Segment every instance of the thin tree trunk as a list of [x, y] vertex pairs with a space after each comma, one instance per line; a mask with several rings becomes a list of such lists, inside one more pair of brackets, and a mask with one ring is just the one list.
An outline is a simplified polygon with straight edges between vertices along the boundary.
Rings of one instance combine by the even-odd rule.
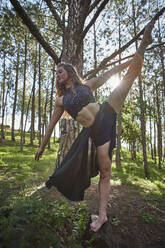
[[15, 126], [15, 118], [16, 108], [17, 102], [18, 88], [18, 84], [19, 68], [20, 52], [20, 46], [18, 45], [17, 55], [16, 70], [16, 78], [15, 83], [14, 98], [13, 108], [12, 115], [12, 120], [11, 135], [11, 140], [14, 141], [15, 141], [15, 132], [14, 134]]
[[136, 142], [132, 142], [132, 160], [135, 160], [136, 158]]
[[54, 133], [53, 142], [55, 145], [56, 139], [56, 126], [54, 129]]
[[[122, 116], [121, 112], [120, 112], [117, 117], [117, 142], [116, 157], [116, 167], [119, 168], [121, 167], [121, 151], [120, 153], [121, 149], [121, 130], [122, 120]], [[121, 47], [121, 26], [120, 15], [119, 18], [119, 50]], [[120, 65], [121, 54], [119, 54], [119, 63]], [[121, 74], [119, 76], [121, 79]]]
[[44, 133], [45, 135], [45, 130], [46, 132], [48, 122], [47, 117], [47, 112], [48, 98], [48, 94], [49, 92], [47, 87], [46, 92], [46, 97], [44, 107], [44, 111], [43, 126]]
[[163, 161], [165, 161], [165, 106], [164, 108], [164, 132], [163, 130], [164, 136], [163, 134], [164, 140], [164, 150]]
[[[165, 101], [162, 101], [163, 102], [163, 133], [164, 145], [164, 149], [163, 162], [165, 159]], [[162, 100], [164, 99], [164, 95], [163, 97], [162, 95], [163, 99]]]
[[[24, 132], [25, 134], [27, 122], [29, 113], [30, 106], [32, 95], [32, 90], [28, 101], [26, 114], [24, 128]], [[31, 127], [30, 128], [31, 130]]]
[[[156, 143], [156, 135], [157, 137], [156, 132], [156, 121], [154, 118], [154, 161], [156, 166], [157, 162], [157, 151], [156, 146], [157, 148]], [[155, 102], [155, 97], [154, 100], [154, 107], [156, 103]], [[156, 112], [154, 109], [154, 117], [156, 114], [155, 112]]]
[[4, 128], [4, 124], [5, 108], [5, 100], [6, 84], [6, 55], [4, 52], [3, 63], [3, 75], [2, 90], [2, 109], [1, 107], [2, 111], [2, 115], [1, 120], [2, 118], [1, 125], [1, 133], [0, 142], [4, 141], [2, 140], [5, 139]]
[[152, 159], [153, 161], [154, 157], [153, 150], [153, 146], [152, 143], [153, 145], [152, 132], [152, 113], [151, 108], [152, 108], [150, 100], [149, 101], [149, 125], [150, 135], [149, 133], [150, 139], [150, 151]]
[[[94, 31], [93, 29], [94, 35], [94, 69], [98, 68], [97, 67], [97, 43], [96, 28], [94, 23], [93, 27]], [[97, 93], [97, 88], [95, 91], [95, 97], [97, 101], [97, 96], [98, 98]]]
[[27, 38], [25, 34], [25, 52], [24, 67], [24, 72], [23, 87], [22, 101], [21, 116], [21, 133], [20, 148], [20, 152], [23, 152], [24, 136], [24, 131], [23, 127], [24, 129], [23, 123], [24, 125], [24, 117], [25, 101], [25, 95], [26, 79], [26, 75], [27, 59]]
[[[5, 94], [4, 108], [4, 124], [5, 122], [5, 111], [6, 113], [6, 125], [7, 123], [7, 110], [6, 105], [7, 107], [7, 102], [9, 91], [9, 86], [7, 86], [6, 95]], [[4, 137], [6, 136], [6, 126], [5, 124]]]
[[[164, 89], [163, 87], [164, 95], [165, 98], [165, 69], [164, 60], [164, 56], [163, 47], [160, 46], [159, 50], [160, 48], [160, 56], [162, 68], [162, 77], [163, 83]], [[161, 34], [160, 29], [160, 23], [158, 18], [158, 28], [159, 40], [158, 38], [159, 42], [162, 42]]]
[[39, 66], [39, 74], [38, 87], [39, 85], [38, 92], [38, 133], [39, 147], [41, 144], [41, 47], [39, 44], [39, 64], [38, 62]]
[[155, 81], [156, 87], [156, 98], [157, 114], [157, 137], [158, 143], [157, 141], [158, 147], [158, 168], [160, 169], [162, 168], [161, 164], [162, 160], [162, 130], [161, 119], [160, 104], [160, 97], [158, 84]]
[[[146, 131], [145, 114], [145, 107], [143, 97], [142, 79], [139, 75], [138, 81], [140, 97], [140, 108], [141, 114], [140, 112], [141, 129], [142, 140], [143, 156], [144, 170], [145, 176], [147, 179], [151, 179], [150, 178], [148, 163], [147, 159], [146, 144]], [[134, 32], [135, 36], [136, 34], [136, 26], [135, 22], [136, 18], [135, 17], [134, 0], [132, 0], [133, 16]], [[138, 46], [136, 40], [136, 50]]]
[[36, 44], [36, 51], [34, 61], [34, 66], [33, 64], [34, 69], [33, 80], [32, 95], [32, 102], [31, 117], [31, 130], [30, 141], [31, 145], [33, 145], [33, 141], [35, 138], [35, 94], [36, 82], [37, 66], [37, 42]]
[[[54, 61], [53, 68], [53, 72], [51, 84], [51, 89], [50, 104], [50, 112], [49, 119], [51, 119], [53, 106], [53, 94], [54, 90], [55, 78], [55, 63]], [[50, 138], [48, 144], [48, 149], [50, 149]]]

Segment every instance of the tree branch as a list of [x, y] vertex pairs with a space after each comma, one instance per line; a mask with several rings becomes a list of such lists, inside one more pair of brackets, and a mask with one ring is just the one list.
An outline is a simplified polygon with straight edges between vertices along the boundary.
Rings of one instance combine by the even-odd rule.
[[[134, 42], [144, 33], [145, 27], [135, 36], [126, 44], [118, 50], [116, 51], [108, 57], [104, 59], [103, 60], [97, 68], [92, 70], [88, 72], [87, 73], [85, 76], [86, 77], [90, 75], [90, 79], [91, 78], [97, 74], [100, 70], [104, 69], [109, 61], [115, 57], [120, 54]], [[163, 8], [151, 19], [156, 21], [159, 17], [160, 16], [164, 13], [165, 9], [165, 7]]]
[[[133, 54], [128, 56], [118, 59], [120, 60], [118, 60], [113, 62], [105, 65], [104, 68], [101, 69], [106, 69], [108, 67], [115, 65], [115, 64], [120, 62], [124, 60], [132, 58], [135, 54]], [[146, 51], [149, 51], [157, 47], [161, 47], [160, 46], [165, 44], [165, 42], [161, 43], [160, 43], [146, 49]], [[88, 79], [94, 76], [96, 76], [97, 72], [94, 73], [93, 72], [91, 77], [90, 75]], [[87, 74], [82, 77], [85, 78], [88, 76], [88, 72]]]
[[[120, 62], [121, 61], [132, 58], [135, 54], [134, 54], [121, 58], [118, 60], [106, 65], [106, 67], [108, 67]], [[146, 52], [151, 50], [157, 47], [159, 47], [165, 44], [165, 42], [164, 42], [157, 44], [150, 47], [146, 49]]]
[[83, 40], [85, 36], [91, 27], [95, 22], [98, 17], [103, 9], [104, 9], [109, 0], [104, 0], [101, 4], [97, 10], [95, 14], [89, 23], [84, 30], [81, 35], [81, 40]]
[[32, 21], [26, 13], [22, 7], [17, 0], [10, 0], [11, 3], [15, 9], [18, 14], [21, 18], [24, 23], [28, 28], [32, 34], [42, 46], [48, 54], [52, 57], [56, 64], [58, 64], [60, 61], [58, 57], [54, 51], [51, 47], [45, 40], [39, 31], [37, 27]]
[[92, 3], [94, 4], [91, 4], [90, 9], [89, 7], [88, 16], [92, 11], [100, 2], [100, 0], [94, 0], [96, 1]]
[[52, 14], [57, 22], [59, 26], [62, 30], [64, 32], [65, 31], [65, 27], [62, 22], [53, 5], [51, 1], [52, 0], [44, 0], [46, 3]]

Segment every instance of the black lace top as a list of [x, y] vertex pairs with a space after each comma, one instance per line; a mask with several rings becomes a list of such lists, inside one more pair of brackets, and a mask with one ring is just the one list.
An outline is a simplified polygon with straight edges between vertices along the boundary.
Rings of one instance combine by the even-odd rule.
[[90, 89], [87, 85], [78, 85], [78, 83], [75, 87], [75, 92], [73, 92], [71, 88], [68, 88], [65, 93], [63, 97], [63, 104], [66, 111], [75, 119], [76, 119], [78, 112], [85, 106], [90, 103], [96, 102], [91, 90]]

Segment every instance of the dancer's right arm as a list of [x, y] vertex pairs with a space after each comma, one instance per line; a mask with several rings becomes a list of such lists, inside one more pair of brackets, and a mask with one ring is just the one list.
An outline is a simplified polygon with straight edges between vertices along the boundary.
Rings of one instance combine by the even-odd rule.
[[61, 97], [60, 97], [58, 98], [57, 99], [55, 105], [53, 114], [50, 121], [49, 125], [46, 131], [45, 135], [43, 139], [40, 147], [36, 153], [35, 158], [35, 160], [39, 160], [39, 159], [43, 152], [45, 147], [48, 142], [49, 139], [56, 124], [61, 117], [64, 111], [63, 105], [61, 104], [62, 100], [61, 102]]

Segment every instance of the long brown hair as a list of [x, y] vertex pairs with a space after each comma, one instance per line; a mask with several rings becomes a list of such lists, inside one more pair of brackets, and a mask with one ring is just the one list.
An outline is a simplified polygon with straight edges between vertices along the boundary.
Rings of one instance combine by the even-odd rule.
[[[81, 84], [79, 85], [83, 84], [83, 79], [79, 76], [77, 71], [75, 67], [74, 68], [71, 64], [65, 63], [59, 63], [57, 67], [58, 69], [58, 67], [62, 67], [67, 71], [70, 78], [72, 79], [73, 83], [72, 89], [74, 92], [74, 85], [77, 84]], [[56, 83], [57, 95], [60, 96], [64, 95], [65, 91], [66, 91], [65, 86], [65, 85], [59, 83], [57, 79]]]

